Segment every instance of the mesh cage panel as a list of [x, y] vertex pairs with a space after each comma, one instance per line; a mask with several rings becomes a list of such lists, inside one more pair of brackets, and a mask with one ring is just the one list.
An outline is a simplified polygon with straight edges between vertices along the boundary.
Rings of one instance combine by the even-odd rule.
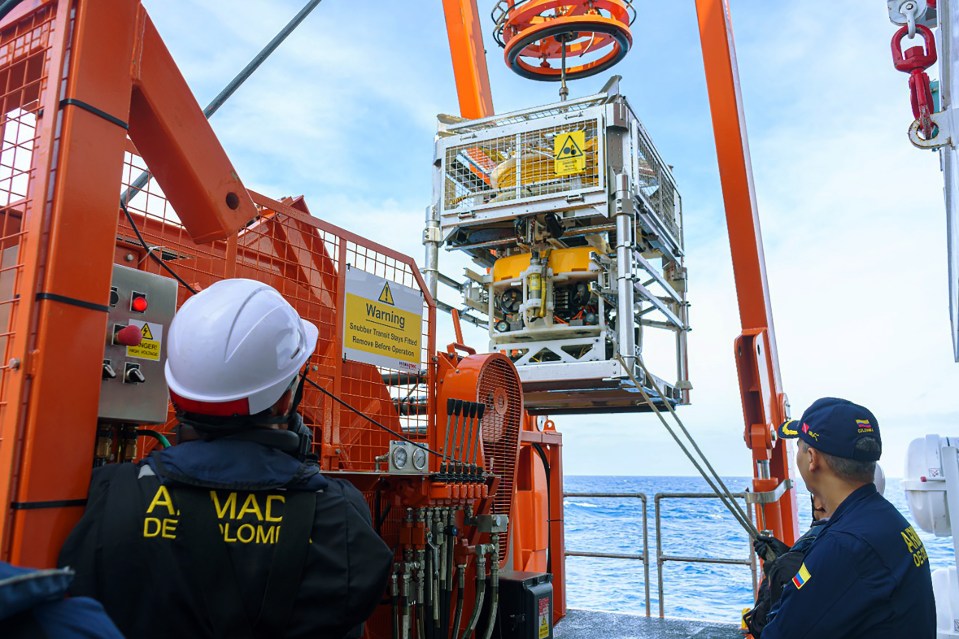
[[[445, 156], [444, 210], [469, 209], [484, 205], [577, 191], [601, 186], [601, 141], [597, 136], [597, 123], [594, 119], [583, 122], [536, 128], [519, 133], [505, 135], [481, 142], [475, 142], [448, 147]], [[585, 139], [585, 148], [578, 151], [585, 155], [585, 169], [571, 173], [557, 172], [555, 164], [557, 135], [583, 131]]]
[[[36, 200], [43, 188], [35, 182], [43, 170], [39, 145], [43, 143], [38, 128], [38, 118], [49, 87], [49, 70], [53, 53], [51, 46], [54, 27], [55, 5], [40, 8], [0, 32], [0, 137], [0, 358], [0, 421], [6, 423], [11, 419], [17, 419], [11, 364], [14, 352], [21, 351], [14, 345], [27, 337], [27, 326], [18, 324], [18, 317], [23, 318], [19, 305], [32, 299], [32, 293], [24, 290], [25, 269], [31, 258], [25, 253], [30, 215], [36, 215], [43, 203]], [[3, 445], [13, 445], [12, 438]], [[39, 239], [32, 238], [35, 246]]]
[[[482, 426], [482, 435], [484, 447], [486, 469], [500, 476], [500, 483], [493, 501], [492, 514], [508, 514], [512, 526], [511, 508], [518, 451], [518, 440], [523, 411], [522, 392], [517, 374], [509, 361], [499, 358], [493, 358], [484, 365], [480, 373], [477, 388], [477, 401], [486, 405]], [[504, 560], [509, 544], [503, 542], [500, 548], [500, 561]], [[508, 539], [508, 532], [503, 538]]]
[[[314, 449], [324, 470], [375, 471], [375, 457], [387, 452], [391, 435], [371, 423], [369, 419], [426, 444], [428, 430], [435, 418], [431, 406], [435, 366], [430, 357], [436, 347], [432, 327], [435, 309], [424, 299], [422, 316], [420, 372], [416, 374], [347, 360], [342, 358], [343, 318], [342, 306], [346, 265], [423, 292], [424, 285], [412, 260], [312, 216], [301, 198], [276, 201], [251, 193], [260, 215], [234, 237], [206, 244], [194, 243], [154, 179], [129, 199], [128, 209], [154, 256], [159, 258], [195, 289], [201, 289], [225, 277], [242, 277], [262, 281], [275, 287], [296, 309], [301, 316], [319, 328], [318, 348], [309, 361], [309, 378], [353, 408], [349, 409], [307, 384], [300, 409], [307, 424], [314, 428]], [[121, 212], [117, 243], [119, 263], [167, 276], [138, 241], [127, 219]], [[128, 152], [123, 179], [124, 189], [147, 167], [139, 156]], [[179, 305], [191, 294], [180, 286]], [[171, 408], [168, 430], [176, 424]], [[145, 441], [148, 450], [154, 443]]]

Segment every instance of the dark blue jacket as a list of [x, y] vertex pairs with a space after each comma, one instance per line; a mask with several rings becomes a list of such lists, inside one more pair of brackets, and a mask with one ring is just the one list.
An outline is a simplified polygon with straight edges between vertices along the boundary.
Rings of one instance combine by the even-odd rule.
[[936, 639], [936, 618], [928, 556], [917, 534], [897, 509], [880, 495], [873, 484], [867, 484], [850, 494], [837, 509], [808, 550], [803, 565], [784, 589], [778, 606], [769, 613], [770, 620], [762, 633], [762, 639]]
[[[393, 554], [372, 527], [369, 507], [361, 493], [350, 482], [322, 475], [315, 463], [303, 463], [285, 452], [246, 440], [189, 441], [153, 454], [139, 465], [113, 464], [94, 471], [87, 510], [61, 550], [60, 564], [73, 567], [78, 575], [70, 592], [97, 597], [125, 634], [139, 638], [238, 636], [223, 630], [222, 620], [246, 613], [255, 624], [267, 608], [265, 594], [274, 582], [291, 582], [293, 603], [285, 632], [254, 631], [254, 636], [342, 638], [359, 636], [361, 623], [369, 616], [384, 594]], [[294, 504], [314, 506], [313, 515], [305, 521], [302, 575], [272, 573], [282, 543], [293, 536]], [[223, 575], [225, 588], [208, 588], [209, 574]], [[205, 502], [209, 518], [206, 526], [200, 510], [189, 510], [188, 505]], [[210, 549], [209, 555], [197, 556], [197, 548]], [[316, 495], [314, 500], [303, 501], [302, 495]]]
[[63, 569], [37, 570], [16, 567], [0, 561], [0, 637], [7, 639], [40, 639], [47, 637], [58, 639], [123, 639], [122, 635], [106, 614], [98, 602], [85, 597], [65, 598], [70, 584], [74, 576], [72, 571]]

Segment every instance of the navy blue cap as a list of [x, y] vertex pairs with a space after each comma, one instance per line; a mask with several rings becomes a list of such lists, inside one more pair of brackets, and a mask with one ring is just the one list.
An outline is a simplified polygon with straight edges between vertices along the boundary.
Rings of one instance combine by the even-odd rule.
[[[815, 401], [803, 414], [799, 420], [790, 420], [782, 424], [778, 429], [778, 433], [781, 438], [798, 438], [804, 441], [811, 447], [832, 456], [859, 461], [870, 462], [879, 460], [882, 448], [878, 422], [874, 415], [868, 409], [844, 399], [834, 398], [822, 398]], [[857, 450], [856, 445], [860, 440], [873, 439], [878, 445], [878, 451]]]

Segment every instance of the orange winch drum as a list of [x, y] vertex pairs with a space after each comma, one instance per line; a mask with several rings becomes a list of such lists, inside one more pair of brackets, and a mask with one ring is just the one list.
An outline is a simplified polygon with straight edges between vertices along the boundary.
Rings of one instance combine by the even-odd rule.
[[560, 81], [563, 77], [563, 66], [550, 64], [566, 57], [566, 79], [583, 78], [602, 72], [619, 62], [627, 53], [632, 43], [631, 26], [637, 16], [630, 0], [500, 0], [493, 10], [492, 17], [496, 23], [494, 37], [504, 49], [506, 63], [513, 71], [526, 78], [545, 81]]

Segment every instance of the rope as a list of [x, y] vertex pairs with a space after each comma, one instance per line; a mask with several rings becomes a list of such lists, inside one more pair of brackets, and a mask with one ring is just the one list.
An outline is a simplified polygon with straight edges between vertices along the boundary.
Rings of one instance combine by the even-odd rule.
[[[692, 436], [669, 402], [664, 399], [664, 404], [698, 455], [698, 460], [680, 438], [647, 393], [621, 355], [617, 355], [617, 359], [637, 389], [683, 452], [740, 525], [751, 538], [757, 538], [760, 534], [756, 527], [705, 456]], [[655, 391], [660, 398], [665, 398], [656, 381], [643, 362], [641, 357], [637, 356], [637, 361]], [[709, 472], [704, 469], [699, 460], [704, 463]]]

